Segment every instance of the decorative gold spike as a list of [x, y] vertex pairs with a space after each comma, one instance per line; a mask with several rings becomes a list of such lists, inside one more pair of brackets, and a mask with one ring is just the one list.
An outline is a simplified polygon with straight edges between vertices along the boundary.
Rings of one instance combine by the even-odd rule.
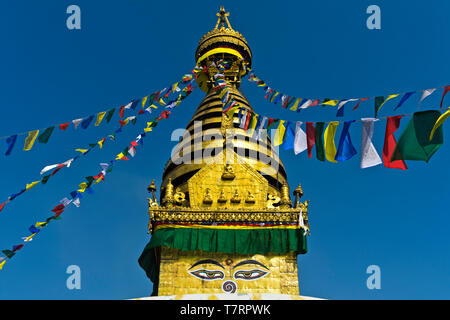
[[165, 195], [163, 199], [163, 205], [167, 207], [173, 206], [174, 202], [173, 194], [174, 188], [171, 182], [171, 178], [169, 178], [168, 182], [165, 188]]
[[295, 198], [294, 208], [297, 208], [299, 205], [299, 200], [303, 195], [304, 194], [300, 183], [297, 188], [293, 191], [293, 196], [294, 194]]
[[219, 29], [219, 24], [221, 24], [221, 28], [225, 28], [225, 21], [227, 24], [229, 29], [233, 30], [229, 22], [228, 17], [230, 15], [228, 11], [227, 13], [222, 5], [220, 8], [220, 10], [217, 14], [216, 12], [216, 16], [218, 16], [218, 19], [216, 24], [215, 29]]

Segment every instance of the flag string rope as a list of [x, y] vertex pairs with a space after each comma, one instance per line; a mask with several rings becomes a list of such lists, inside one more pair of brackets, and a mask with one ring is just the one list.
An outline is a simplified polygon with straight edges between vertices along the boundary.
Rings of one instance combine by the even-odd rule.
[[303, 109], [306, 109], [315, 106], [333, 106], [337, 107], [337, 112], [336, 116], [340, 117], [344, 116], [344, 107], [347, 103], [356, 102], [356, 104], [352, 109], [352, 111], [356, 110], [359, 106], [361, 102], [371, 99], [375, 99], [375, 117], [377, 116], [378, 112], [386, 102], [397, 97], [402, 96], [402, 98], [394, 109], [395, 110], [399, 108], [413, 95], [422, 91], [422, 95], [418, 104], [419, 107], [421, 102], [426, 98], [439, 89], [444, 89], [440, 106], [442, 108], [445, 96], [450, 90], [450, 85], [437, 87], [430, 89], [424, 89], [387, 95], [362, 98], [345, 99], [341, 98], [337, 99], [322, 98], [318, 99], [306, 98], [298, 98], [284, 94], [272, 88], [266, 83], [255, 75], [254, 71], [248, 67], [249, 73], [248, 81], [255, 83], [258, 87], [262, 87], [266, 93], [265, 99], [275, 104], [281, 101], [281, 107], [293, 111], [299, 112]]
[[27, 151], [31, 150], [36, 140], [40, 143], [46, 144], [50, 138], [55, 128], [59, 127], [60, 131], [65, 131], [72, 122], [76, 130], [80, 124], [83, 129], [87, 129], [95, 117], [95, 126], [99, 126], [105, 117], [108, 124], [117, 109], [120, 117], [119, 122], [124, 121], [131, 121], [130, 117], [123, 120], [125, 110], [131, 109], [135, 109], [140, 102], [143, 110], [139, 111], [151, 113], [152, 108], [156, 108], [154, 101], [162, 106], [171, 107], [177, 101], [175, 100], [168, 101], [164, 98], [168, 99], [170, 94], [178, 92], [182, 89], [178, 87], [189, 82], [193, 79], [194, 71], [183, 76], [181, 80], [163, 89], [142, 98], [134, 99], [126, 105], [125, 105], [82, 118], [76, 119], [69, 122], [51, 126], [46, 128], [37, 129], [0, 137], [0, 141], [6, 139], [7, 149], [5, 154], [6, 156], [10, 155], [16, 143], [17, 137], [27, 135], [23, 150]]
[[[129, 117], [124, 120], [119, 120], [120, 124], [120, 127], [114, 131], [115, 132], [104, 137], [95, 143], [89, 144], [89, 148], [85, 149], [76, 149], [75, 151], [81, 152], [81, 156], [80, 154], [64, 162], [58, 164], [52, 165], [47, 166], [42, 169], [40, 173], [41, 175], [53, 169], [52, 173], [44, 176], [39, 180], [26, 184], [25, 188], [14, 194], [10, 195], [6, 201], [0, 204], [0, 213], [7, 204], [26, 192], [32, 188], [40, 183], [42, 184], [46, 184], [50, 178], [58, 172], [65, 167], [69, 168], [73, 163], [82, 156], [86, 156], [91, 150], [98, 146], [101, 150], [104, 142], [109, 138], [114, 141], [116, 133], [122, 132], [122, 128], [129, 123], [130, 119], [134, 125], [136, 122], [137, 116], [152, 112], [141, 112], [142, 110], [141, 108], [137, 114], [137, 115]], [[181, 99], [181, 93], [176, 100]], [[191, 84], [189, 83], [185, 88], [186, 88]], [[182, 92], [185, 92], [183, 87]], [[156, 105], [154, 108], [157, 109]]]
[[[17, 245], [13, 245], [12, 250], [6, 249], [1, 252], [5, 255], [0, 258], [0, 270], [3, 268], [7, 260], [11, 259], [14, 255], [28, 243], [33, 240], [34, 236], [50, 223], [53, 220], [57, 220], [61, 219], [60, 215], [64, 212], [65, 208], [71, 203], [78, 207], [80, 206], [80, 200], [85, 192], [92, 195], [93, 191], [91, 186], [103, 181], [106, 174], [111, 172], [117, 160], [130, 160], [126, 157], [129, 153], [133, 158], [136, 153], [136, 147], [143, 144], [143, 140], [149, 131], [152, 131], [152, 128], [156, 127], [160, 120], [169, 118], [171, 111], [165, 109], [154, 121], [147, 123], [147, 127], [126, 148], [120, 153], [112, 160], [108, 163], [101, 163], [100, 165], [102, 169], [98, 175], [86, 177], [87, 182], [83, 182], [79, 185], [80, 189], [70, 192], [71, 199], [64, 197], [51, 211], [55, 213], [42, 222], [37, 222], [28, 228], [30, 235], [21, 238], [23, 242]], [[197, 86], [190, 86], [190, 90], [187, 90], [180, 101], [189, 96], [196, 87]], [[191, 79], [188, 86], [192, 83]], [[179, 105], [178, 102], [174, 107]]]

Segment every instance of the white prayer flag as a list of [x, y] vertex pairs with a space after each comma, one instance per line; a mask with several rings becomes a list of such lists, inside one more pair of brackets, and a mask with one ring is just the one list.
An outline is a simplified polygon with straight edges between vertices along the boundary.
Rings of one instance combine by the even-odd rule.
[[296, 155], [306, 150], [307, 148], [307, 138], [306, 134], [301, 128], [302, 122], [297, 120], [295, 132], [294, 147], [294, 151]]
[[73, 204], [77, 207], [81, 206], [80, 205], [80, 200], [81, 199], [77, 198], [76, 199], [72, 201], [72, 205]]
[[79, 124], [80, 124], [83, 119], [82, 118], [80, 119], [76, 119], [72, 121], [74, 125], [74, 126], [76, 130]]
[[419, 106], [421, 102], [435, 91], [437, 89], [433, 88], [435, 89], [430, 89], [424, 90], [421, 98], [419, 102]]
[[313, 101], [312, 100], [308, 100], [300, 106], [301, 109], [305, 109], [307, 108], [311, 105]]
[[377, 152], [372, 142], [372, 138], [374, 129], [374, 122], [379, 120], [375, 118], [362, 118], [363, 125], [362, 130], [361, 158], [361, 162], [360, 167], [362, 169], [378, 165], [382, 163], [382, 161]]

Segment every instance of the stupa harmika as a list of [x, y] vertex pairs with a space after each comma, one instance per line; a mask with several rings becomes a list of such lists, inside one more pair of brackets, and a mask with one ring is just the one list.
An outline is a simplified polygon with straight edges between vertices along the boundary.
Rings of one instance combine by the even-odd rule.
[[[230, 119], [223, 111], [223, 105], [214, 86], [214, 75], [218, 72], [213, 62], [223, 59], [230, 62], [230, 68], [225, 71], [225, 80], [229, 83], [231, 96], [244, 108], [252, 110], [251, 106], [240, 90], [241, 78], [247, 72], [241, 61], [247, 61], [251, 67], [252, 53], [246, 39], [229, 25], [228, 16], [222, 6], [215, 28], [202, 37], [195, 54], [197, 66], [208, 67], [207, 71], [197, 78], [198, 85], [206, 94], [186, 128], [189, 134], [179, 141], [175, 154], [191, 161], [175, 161], [173, 156], [165, 166], [159, 204], [155, 196], [156, 187], [153, 182], [148, 189], [153, 195], [149, 200], [149, 229], [151, 239], [140, 256], [139, 263], [153, 283], [153, 298], [245, 299], [260, 298], [302, 299], [307, 297], [300, 296], [297, 260], [297, 255], [306, 253], [306, 235], [309, 230], [307, 211], [308, 202], [300, 203], [299, 198], [304, 194], [300, 186], [294, 191], [295, 199], [293, 204], [290, 198], [286, 171], [269, 138], [258, 141], [252, 138], [253, 134], [240, 128], [238, 112]], [[194, 130], [196, 120], [201, 122], [201, 131]]]

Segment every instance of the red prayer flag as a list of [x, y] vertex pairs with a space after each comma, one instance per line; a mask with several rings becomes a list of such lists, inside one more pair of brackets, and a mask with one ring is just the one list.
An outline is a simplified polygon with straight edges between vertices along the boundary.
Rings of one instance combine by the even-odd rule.
[[60, 130], [65, 131], [69, 125], [70, 123], [69, 121], [68, 123], [60, 124], [59, 127]]
[[64, 208], [65, 208], [63, 204], [60, 204], [56, 206], [50, 211], [55, 212], [55, 217], [59, 216], [64, 210]]
[[359, 100], [357, 104], [353, 107], [352, 111], [356, 110], [359, 106], [361, 102], [370, 99], [368, 98], [363, 98]]
[[319, 104], [321, 100], [319, 99], [314, 101], [307, 107], [315, 106]]
[[138, 143], [136, 141], [132, 141], [130, 144], [133, 146], [138, 146]]
[[124, 114], [125, 106], [121, 106], [119, 110], [119, 114], [121, 118], [122, 120], [124, 116]]
[[314, 125], [310, 122], [306, 122], [306, 126], [307, 142], [307, 146], [308, 154], [309, 158], [312, 158], [312, 149], [315, 143], [315, 129]]
[[0, 205], [0, 213], [6, 204], [6, 202], [5, 202], [1, 204]]
[[138, 113], [138, 115], [144, 114], [146, 112], [142, 109], [140, 109]]
[[394, 116], [387, 119], [385, 138], [383, 150], [383, 163], [385, 167], [389, 168], [393, 168], [405, 170], [407, 169], [406, 163], [402, 160], [397, 160], [391, 161], [392, 156], [394, 151], [397, 144], [394, 134], [398, 129], [400, 125], [400, 122], [402, 115]]
[[440, 107], [442, 108], [443, 103], [445, 95], [450, 91], [450, 85], [446, 86], [445, 85], [443, 95], [441, 100]]

